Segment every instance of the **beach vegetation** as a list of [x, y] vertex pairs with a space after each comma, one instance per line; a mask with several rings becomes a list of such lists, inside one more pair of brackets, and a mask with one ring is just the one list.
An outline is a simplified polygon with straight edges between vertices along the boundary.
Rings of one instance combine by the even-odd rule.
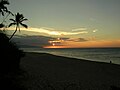
[[3, 16], [3, 19], [1, 23], [0, 24], [0, 28], [6, 27], [5, 26], [4, 22], [7, 22], [5, 21], [6, 19], [9, 15], [13, 15], [13, 14], [9, 9], [8, 11], [7, 5], [11, 4], [7, 1], [9, 0], [0, 0], [0, 16]]
[[15, 19], [9, 19], [13, 22], [11, 23], [10, 23], [8, 27], [13, 26], [11, 25], [16, 25], [16, 28], [13, 34], [11, 35], [10, 40], [11, 40], [13, 36], [14, 36], [18, 29], [19, 29], [19, 33], [20, 31], [20, 25], [26, 28], [28, 28], [28, 26], [27, 25], [22, 23], [24, 21], [29, 20], [25, 18], [24, 18], [23, 14], [18, 13], [16, 14], [15, 15]]
[[[13, 15], [11, 11], [9, 9], [8, 11], [7, 5], [11, 4], [7, 1], [9, 0], [0, 0], [0, 17], [2, 21], [0, 21], [1, 22], [0, 25], [0, 90], [6, 90], [10, 89], [15, 90], [24, 90], [26, 89], [22, 86], [21, 85], [21, 80], [20, 76], [22, 76], [24, 79], [24, 76], [20, 74], [24, 73], [23, 72], [23, 71], [20, 67], [20, 59], [25, 56], [25, 53], [20, 49], [19, 49], [18, 45], [14, 42], [9, 39], [10, 35], [9, 35], [5, 32], [8, 27], [7, 22], [6, 24], [6, 19], [7, 19], [9, 15]], [[20, 20], [22, 21], [20, 23], [25, 20], [22, 14], [17, 14], [21, 16]], [[24, 25], [22, 24], [22, 26], [26, 26]], [[18, 26], [17, 27], [18, 29]]]
[[3, 17], [7, 11], [8, 14], [9, 11], [7, 7], [5, 6], [10, 4], [9, 3], [7, 0], [1, 0], [0, 3], [0, 12]]
[[1, 57], [0, 62], [0, 69], [2, 73], [7, 72], [13, 71], [14, 70], [18, 70], [19, 68], [21, 56], [22, 58], [24, 55], [23, 51], [19, 49], [17, 45], [14, 43], [10, 41], [9, 42], [9, 37], [6, 36], [8, 35], [4, 34], [6, 33], [0, 32], [0, 59]]
[[15, 14], [15, 20], [13, 19], [9, 19], [13, 21], [15, 21], [8, 26], [10, 26], [15, 24], [16, 25], [16, 29], [14, 33], [12, 34], [10, 38], [9, 39], [9, 35], [6, 35], [8, 34], [4, 32], [4, 29], [8, 28], [6, 24], [3, 23], [6, 22], [5, 20], [10, 14], [13, 15], [11, 11], [9, 9], [8, 11], [7, 5], [11, 4], [7, 1], [9, 0], [0, 0], [0, 18], [4, 17], [3, 18], [2, 22], [1, 20], [0, 29], [0, 72], [1, 70], [0, 74], [7, 73], [11, 71], [18, 70], [20, 67], [20, 59], [26, 54], [21, 50], [20, 50], [16, 43], [10, 40], [13, 37], [19, 27], [19, 31], [20, 29], [19, 25], [21, 25], [25, 27], [26, 29], [27, 27], [28, 26], [22, 23], [22, 22], [26, 20], [28, 20], [24, 18], [23, 14], [18, 14], [20, 13]]

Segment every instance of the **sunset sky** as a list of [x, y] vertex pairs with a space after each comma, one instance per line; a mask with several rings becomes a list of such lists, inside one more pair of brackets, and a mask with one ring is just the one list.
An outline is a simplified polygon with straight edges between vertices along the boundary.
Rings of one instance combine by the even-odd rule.
[[[53, 47], [57, 48], [62, 47], [62, 48], [79, 47], [120, 47], [120, 0], [9, 0], [10, 3], [9, 8], [14, 13], [18, 12], [22, 13], [25, 17], [29, 19], [26, 23], [29, 27], [30, 28], [26, 29], [21, 28], [21, 33], [23, 29], [24, 30], [37, 32], [38, 36], [40, 35], [46, 36], [53, 37], [56, 39], [48, 40], [49, 46], [45, 46], [43, 47], [49, 48]], [[14, 18], [12, 17], [10, 16], [10, 18]], [[12, 26], [11, 29], [13, 28]], [[30, 34], [33, 35], [35, 34]]]

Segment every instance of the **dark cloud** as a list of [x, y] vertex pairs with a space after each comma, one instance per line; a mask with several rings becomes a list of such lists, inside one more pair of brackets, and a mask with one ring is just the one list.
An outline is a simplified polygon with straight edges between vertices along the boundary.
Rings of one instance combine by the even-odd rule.
[[52, 37], [40, 36], [15, 36], [12, 40], [17, 43], [20, 47], [25, 47], [23, 46], [27, 47], [31, 46], [32, 47], [41, 47], [45, 45], [49, 45], [49, 42], [47, 42], [51, 39], [54, 39]]
[[69, 38], [59, 38], [62, 40], [67, 40], [71, 38]]

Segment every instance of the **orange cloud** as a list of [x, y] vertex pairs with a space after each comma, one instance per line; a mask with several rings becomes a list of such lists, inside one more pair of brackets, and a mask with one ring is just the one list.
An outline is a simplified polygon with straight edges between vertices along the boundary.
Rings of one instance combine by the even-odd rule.
[[49, 46], [43, 47], [46, 48], [90, 48], [94, 47], [92, 48], [97, 47], [120, 47], [120, 40], [115, 40], [107, 41], [102, 40], [98, 41], [91, 41], [81, 42], [67, 41], [61, 42], [60, 45], [52, 46], [53, 45]]
[[66, 42], [66, 46], [71, 47], [120, 47], [120, 41], [119, 40], [117, 41], [94, 41], [80, 42]]

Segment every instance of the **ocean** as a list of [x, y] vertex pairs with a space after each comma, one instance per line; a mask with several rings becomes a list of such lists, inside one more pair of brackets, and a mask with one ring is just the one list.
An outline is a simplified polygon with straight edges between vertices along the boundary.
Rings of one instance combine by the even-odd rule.
[[26, 52], [30, 52], [45, 53], [49, 53], [55, 55], [69, 57], [81, 59], [84, 59], [92, 61], [105, 62], [109, 63], [111, 61], [113, 62], [111, 63], [120, 64], [120, 48], [69, 48], [59, 49], [61, 48], [57, 49], [51, 49], [45, 48], [47, 49], [43, 48], [21, 48]]

